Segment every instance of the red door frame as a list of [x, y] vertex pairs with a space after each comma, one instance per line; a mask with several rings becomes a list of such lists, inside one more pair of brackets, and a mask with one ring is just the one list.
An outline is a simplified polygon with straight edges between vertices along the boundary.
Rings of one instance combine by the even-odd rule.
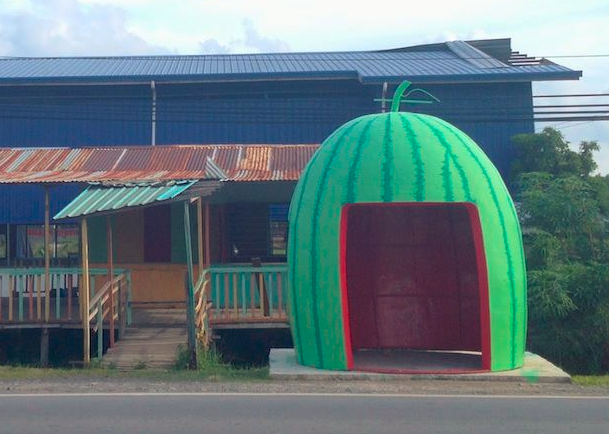
[[475, 204], [468, 202], [407, 202], [375, 203], [369, 203], [347, 204], [342, 207], [340, 223], [339, 258], [344, 338], [347, 366], [347, 370], [353, 370], [354, 366], [350, 322], [347, 282], [347, 263], [346, 259], [347, 247], [348, 211], [354, 206], [397, 207], [428, 206], [449, 206], [456, 205], [464, 207], [468, 213], [472, 231], [478, 276], [480, 315], [481, 351], [482, 362], [481, 371], [491, 371], [491, 345], [489, 291], [487, 266], [484, 248], [483, 236], [478, 209]]

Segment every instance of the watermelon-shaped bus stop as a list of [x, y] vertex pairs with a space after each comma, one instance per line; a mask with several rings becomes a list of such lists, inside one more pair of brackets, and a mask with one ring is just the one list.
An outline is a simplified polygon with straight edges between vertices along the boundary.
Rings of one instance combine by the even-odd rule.
[[381, 354], [393, 354], [394, 358], [407, 357], [419, 351], [468, 354], [473, 362], [452, 371], [499, 371], [522, 367], [526, 332], [526, 277], [520, 229], [514, 205], [499, 173], [480, 148], [461, 130], [436, 117], [399, 111], [401, 95], [408, 85], [402, 85], [396, 93], [391, 112], [359, 117], [340, 127], [323, 143], [302, 174], [290, 206], [289, 263], [289, 304], [291, 328], [298, 361], [304, 365], [337, 370], [369, 370], [383, 372], [409, 372], [408, 364], [375, 364]]

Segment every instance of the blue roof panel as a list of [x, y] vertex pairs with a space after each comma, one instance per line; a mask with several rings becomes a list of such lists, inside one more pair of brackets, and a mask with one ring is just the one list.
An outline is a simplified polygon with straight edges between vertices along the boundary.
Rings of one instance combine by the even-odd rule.
[[535, 65], [515, 66], [501, 61], [462, 41], [455, 41], [444, 44], [435, 44], [428, 49], [383, 51], [254, 54], [232, 55], [158, 56], [45, 58], [0, 58], [0, 82], [5, 84], [43, 82], [91, 82], [178, 81], [195, 80], [199, 81], [304, 78], [308, 77], [347, 78], [356, 78], [363, 82], [409, 79], [415, 81], [461, 81], [483, 76], [485, 80], [506, 81], [565, 79], [578, 79], [582, 73], [548, 61]]

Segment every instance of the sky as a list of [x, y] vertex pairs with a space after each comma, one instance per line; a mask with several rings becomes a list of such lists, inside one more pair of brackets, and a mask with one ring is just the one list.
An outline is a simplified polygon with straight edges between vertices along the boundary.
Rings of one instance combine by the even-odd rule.
[[[556, 1], [540, 0], [383, 1], [305, 0], [0, 0], [0, 56], [67, 56], [246, 53], [267, 52], [368, 50], [392, 48], [460, 39], [512, 38], [512, 48], [523, 53], [543, 57], [583, 72], [582, 80], [534, 83], [534, 94], [570, 94], [609, 93], [609, 0]], [[596, 156], [602, 174], [609, 174], [609, 121], [596, 122], [537, 124], [537, 129], [554, 125], [575, 147], [581, 140], [597, 140], [602, 148]], [[536, 99], [537, 104], [609, 104], [609, 96], [592, 98]], [[550, 57], [550, 56], [606, 55], [602, 57]]]

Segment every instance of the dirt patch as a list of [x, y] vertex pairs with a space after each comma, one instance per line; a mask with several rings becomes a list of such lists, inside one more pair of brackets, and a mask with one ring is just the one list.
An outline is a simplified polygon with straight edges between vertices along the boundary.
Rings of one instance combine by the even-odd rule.
[[609, 395], [609, 387], [586, 387], [570, 384], [535, 384], [512, 382], [488, 382], [443, 380], [365, 381], [358, 380], [290, 381], [269, 380], [247, 381], [179, 380], [156, 379], [152, 377], [130, 378], [102, 377], [90, 377], [5, 380], [0, 381], [0, 393], [168, 393], [191, 393], [204, 392], [237, 393], [371, 393], [394, 394], [433, 394], [488, 395]]

